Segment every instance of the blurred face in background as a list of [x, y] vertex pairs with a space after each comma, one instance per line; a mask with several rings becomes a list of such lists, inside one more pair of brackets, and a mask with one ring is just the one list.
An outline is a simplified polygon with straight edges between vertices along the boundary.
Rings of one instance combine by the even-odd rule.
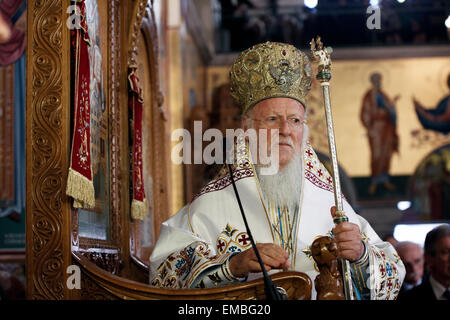
[[440, 239], [436, 242], [436, 250], [434, 255], [428, 254], [426, 256], [426, 261], [427, 265], [430, 269], [432, 276], [439, 282], [445, 286], [450, 286], [450, 236], [447, 236]]
[[406, 242], [402, 243], [397, 243], [396, 249], [401, 258], [406, 270], [406, 273], [404, 281], [409, 284], [417, 284], [421, 279], [423, 275], [424, 269], [424, 260], [423, 249], [418, 245], [413, 243]]

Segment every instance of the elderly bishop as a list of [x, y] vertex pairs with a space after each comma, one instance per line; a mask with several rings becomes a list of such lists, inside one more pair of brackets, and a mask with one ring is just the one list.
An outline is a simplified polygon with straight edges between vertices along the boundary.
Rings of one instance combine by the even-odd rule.
[[[343, 207], [349, 221], [335, 226], [333, 222], [334, 200], [332, 177], [317, 157], [308, 140], [308, 129], [305, 112], [307, 95], [311, 84], [312, 70], [308, 57], [294, 46], [282, 43], [266, 42], [252, 47], [241, 53], [232, 66], [230, 74], [231, 95], [242, 109], [242, 132], [267, 130], [266, 147], [268, 154], [277, 149], [278, 171], [267, 173], [267, 163], [255, 161], [258, 157], [249, 146], [247, 135], [238, 136], [235, 145], [235, 159], [232, 172], [247, 220], [265, 268], [270, 274], [284, 270], [304, 272], [313, 280], [318, 274], [318, 268], [311, 254], [311, 244], [320, 236], [330, 235], [335, 239], [338, 250], [338, 258], [349, 260], [354, 290], [358, 299], [395, 299], [401, 286], [405, 273], [404, 267], [394, 248], [387, 242], [383, 242], [364, 218], [355, 213], [351, 206], [343, 198]], [[261, 269], [249, 239], [228, 172], [224, 167], [212, 182], [207, 184], [192, 201], [162, 225], [160, 235], [150, 258], [150, 284], [157, 287], [186, 289], [222, 286], [244, 282], [262, 276]], [[316, 298], [317, 294], [313, 285], [312, 298]]]

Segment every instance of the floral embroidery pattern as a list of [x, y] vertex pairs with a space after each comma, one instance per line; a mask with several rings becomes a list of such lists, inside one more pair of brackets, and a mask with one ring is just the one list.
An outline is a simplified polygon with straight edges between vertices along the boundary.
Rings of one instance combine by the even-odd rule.
[[399, 292], [401, 286], [401, 282], [398, 276], [398, 271], [396, 265], [388, 258], [383, 250], [380, 249], [372, 251], [377, 260], [377, 267], [376, 271], [379, 276], [378, 278], [380, 280], [375, 287], [376, 298], [379, 299], [392, 300], [396, 298]]
[[216, 243], [217, 253], [220, 255], [230, 252], [235, 253], [241, 252], [245, 250], [251, 246], [250, 238], [246, 232], [240, 232], [236, 229], [227, 224], [226, 226], [218, 237]]
[[198, 265], [202, 258], [206, 258], [213, 261], [217, 256], [210, 257], [211, 251], [208, 245], [204, 242], [197, 241], [191, 244], [182, 250], [181, 251], [170, 254], [166, 260], [161, 263], [157, 270], [158, 276], [151, 280], [151, 285], [155, 286], [171, 288], [177, 287], [181, 288], [191, 273], [194, 268]]

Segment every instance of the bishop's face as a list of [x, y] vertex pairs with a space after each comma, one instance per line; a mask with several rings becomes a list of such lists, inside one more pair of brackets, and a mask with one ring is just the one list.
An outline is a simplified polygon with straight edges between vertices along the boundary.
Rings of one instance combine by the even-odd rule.
[[[275, 142], [278, 144], [279, 152], [279, 168], [282, 169], [289, 163], [294, 156], [301, 151], [303, 136], [305, 114], [305, 110], [302, 104], [296, 100], [290, 98], [280, 97], [263, 100], [256, 104], [243, 118], [243, 129], [246, 130], [252, 128], [258, 132], [259, 129], [267, 129], [267, 154], [270, 154]], [[279, 134], [278, 141], [275, 137], [277, 129]]]

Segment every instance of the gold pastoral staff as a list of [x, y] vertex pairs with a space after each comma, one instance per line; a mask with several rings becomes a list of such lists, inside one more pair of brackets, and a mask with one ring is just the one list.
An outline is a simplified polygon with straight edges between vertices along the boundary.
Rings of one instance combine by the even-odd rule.
[[[341, 187], [340, 185], [338, 164], [335, 140], [334, 135], [333, 123], [329, 90], [329, 82], [331, 78], [331, 60], [330, 55], [332, 50], [329, 48], [324, 48], [321, 38], [317, 35], [316, 40], [312, 39], [310, 43], [311, 46], [312, 60], [318, 62], [318, 73], [316, 77], [321, 83], [324, 101], [325, 112], [327, 125], [328, 141], [331, 158], [333, 178], [333, 182], [336, 211], [333, 221], [337, 225], [340, 223], [349, 221], [343, 210]], [[349, 260], [340, 260], [344, 285], [344, 292], [346, 300], [354, 300]]]

